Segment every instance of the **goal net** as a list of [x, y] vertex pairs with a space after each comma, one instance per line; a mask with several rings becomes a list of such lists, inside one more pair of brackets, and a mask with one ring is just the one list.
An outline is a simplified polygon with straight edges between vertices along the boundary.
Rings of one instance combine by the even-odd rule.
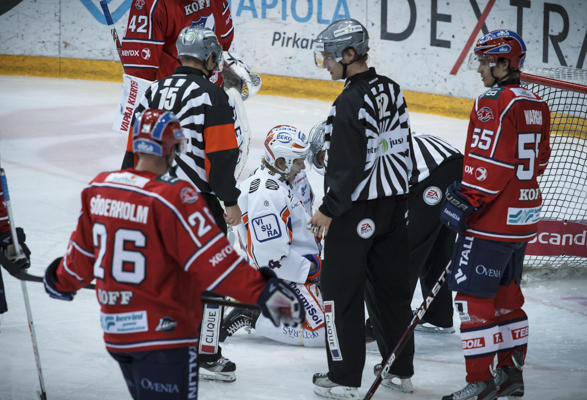
[[551, 135], [550, 142], [552, 150], [548, 168], [539, 180], [543, 201], [537, 237], [528, 244], [524, 263], [525, 269], [534, 276], [547, 277], [571, 277], [579, 275], [587, 275], [587, 70], [564, 67], [557, 68], [523, 68], [521, 80], [523, 85], [547, 102], [551, 113]]

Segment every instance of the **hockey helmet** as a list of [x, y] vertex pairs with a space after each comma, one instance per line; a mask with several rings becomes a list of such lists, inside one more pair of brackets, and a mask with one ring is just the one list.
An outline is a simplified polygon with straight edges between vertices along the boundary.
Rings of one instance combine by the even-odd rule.
[[[294, 160], [307, 157], [310, 152], [310, 145], [307, 135], [293, 126], [284, 125], [280, 125], [271, 129], [268, 134], [264, 143], [265, 155], [265, 159], [268, 164], [284, 174], [289, 174]], [[285, 159], [285, 169], [281, 169], [277, 167], [276, 162], [280, 158]]]
[[133, 133], [133, 152], [152, 154], [161, 157], [166, 157], [170, 155], [175, 145], [179, 145], [178, 152], [185, 153], [187, 139], [183, 132], [179, 121], [173, 113], [168, 111], [147, 109], [138, 117], [135, 123]]
[[469, 58], [469, 69], [477, 69], [478, 61], [484, 58], [488, 62], [490, 67], [494, 67], [500, 58], [504, 58], [510, 60], [510, 70], [517, 71], [523, 67], [526, 55], [526, 46], [522, 38], [516, 33], [510, 30], [501, 29], [490, 32], [478, 40], [475, 46], [474, 51]]
[[309, 133], [310, 151], [307, 157], [307, 160], [311, 168], [313, 166], [319, 174], [324, 175], [325, 169], [324, 163], [320, 162], [321, 157], [320, 152], [325, 150], [324, 146], [325, 144], [325, 134], [326, 120], [319, 122], [313, 126]]
[[181, 31], [176, 42], [178, 57], [185, 56], [189, 56], [197, 59], [205, 63], [213, 53], [215, 65], [213, 71], [218, 72], [222, 71], [224, 62], [222, 53], [223, 49], [218, 40], [215, 33], [211, 29], [194, 26], [188, 26]]
[[349, 47], [354, 49], [360, 58], [369, 51], [369, 36], [365, 27], [359, 22], [353, 19], [341, 19], [332, 23], [318, 35], [314, 42], [315, 49], [314, 53], [316, 68], [325, 68], [324, 63], [325, 54], [330, 53], [336, 62], [341, 62], [343, 51]]

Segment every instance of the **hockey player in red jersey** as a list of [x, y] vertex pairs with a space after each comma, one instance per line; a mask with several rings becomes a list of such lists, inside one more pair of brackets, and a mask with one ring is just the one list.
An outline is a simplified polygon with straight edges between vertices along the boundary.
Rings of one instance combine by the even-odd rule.
[[[236, 253], [215, 223], [204, 200], [190, 183], [167, 176], [176, 149], [185, 148], [186, 140], [178, 120], [171, 112], [160, 110], [146, 110], [139, 119], [134, 130], [134, 149], [140, 157], [137, 168], [99, 174], [82, 192], [82, 207], [77, 226], [71, 237], [66, 255], [55, 260], [46, 270], [44, 282], [47, 293], [54, 298], [71, 301], [77, 291], [96, 279], [96, 294], [101, 306], [101, 320], [107, 350], [119, 364], [134, 399], [196, 399], [199, 362], [198, 347], [198, 327], [202, 318], [201, 291], [211, 291], [249, 303], [257, 303], [264, 315], [277, 325], [281, 323], [297, 325], [306, 319], [304, 309], [296, 294], [267, 268], [257, 271]], [[158, 385], [165, 391], [153, 391], [154, 385]]]
[[[528, 317], [522, 309], [524, 301], [520, 286], [526, 244], [536, 235], [542, 200], [537, 179], [546, 169], [550, 154], [550, 117], [548, 105], [534, 93], [520, 86], [520, 71], [526, 55], [526, 47], [521, 37], [514, 32], [505, 29], [491, 32], [478, 40], [470, 62], [478, 62], [478, 71], [487, 90], [476, 100], [471, 115], [466, 144], [462, 182], [455, 182], [447, 191], [441, 217], [445, 224], [459, 233], [452, 260], [449, 289], [458, 292], [455, 301], [461, 320], [461, 335], [466, 365], [468, 385], [463, 389], [443, 398], [443, 400], [488, 400], [509, 396], [524, 396], [522, 372], [528, 341]], [[492, 362], [497, 354], [497, 368], [492, 375]]]
[[[209, 28], [215, 32], [224, 51], [228, 51], [232, 43], [234, 31], [230, 9], [226, 0], [134, 0], [131, 6], [126, 32], [122, 44], [121, 59], [126, 73], [150, 81], [159, 80], [173, 74], [174, 70], [180, 66], [176, 45], [176, 41], [182, 29], [190, 25]], [[221, 86], [222, 77], [218, 72], [210, 80]]]

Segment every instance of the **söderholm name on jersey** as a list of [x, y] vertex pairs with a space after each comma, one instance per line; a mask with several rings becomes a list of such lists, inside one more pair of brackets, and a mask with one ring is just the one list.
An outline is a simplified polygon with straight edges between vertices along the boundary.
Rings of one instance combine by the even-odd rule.
[[90, 213], [96, 215], [104, 216], [137, 222], [144, 224], [147, 224], [147, 220], [149, 211], [149, 207], [132, 203], [102, 197], [99, 195], [91, 198], [90, 203]]

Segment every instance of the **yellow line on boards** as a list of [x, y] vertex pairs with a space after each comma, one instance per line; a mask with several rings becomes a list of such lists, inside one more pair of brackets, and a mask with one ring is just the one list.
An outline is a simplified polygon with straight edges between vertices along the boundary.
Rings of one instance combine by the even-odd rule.
[[[122, 82], [123, 68], [119, 62], [111, 61], [13, 55], [0, 55], [0, 75], [11, 75], [44, 77]], [[318, 80], [260, 74], [263, 82], [259, 94], [298, 98], [315, 99], [330, 102], [334, 101], [343, 88], [343, 82]], [[474, 102], [470, 99], [461, 98], [404, 90], [404, 94], [410, 111], [444, 116], [454, 118], [468, 119]]]

